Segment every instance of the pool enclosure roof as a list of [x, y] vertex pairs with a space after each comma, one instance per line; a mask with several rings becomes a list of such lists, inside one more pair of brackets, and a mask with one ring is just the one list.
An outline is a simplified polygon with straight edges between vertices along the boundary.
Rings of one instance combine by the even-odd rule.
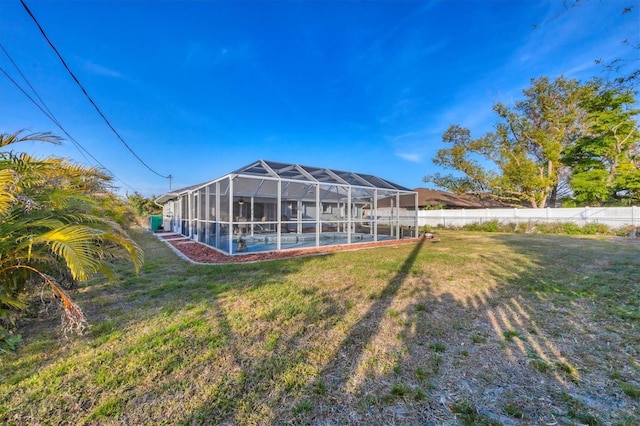
[[325, 168], [305, 166], [294, 164], [271, 161], [258, 160], [218, 179], [172, 191], [159, 197], [156, 201], [161, 204], [176, 198], [180, 194], [191, 191], [218, 180], [229, 177], [242, 177], [261, 178], [276, 180], [283, 180], [322, 184], [352, 186], [390, 190], [412, 192], [409, 189], [373, 175], [341, 171]]

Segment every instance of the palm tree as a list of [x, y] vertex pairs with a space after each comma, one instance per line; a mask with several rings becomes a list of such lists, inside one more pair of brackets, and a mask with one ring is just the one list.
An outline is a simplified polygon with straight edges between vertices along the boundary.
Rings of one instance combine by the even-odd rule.
[[87, 326], [83, 312], [71, 299], [60, 281], [60, 277], [67, 276], [82, 281], [99, 272], [111, 276], [111, 258], [129, 258], [137, 273], [143, 261], [143, 251], [126, 233], [124, 227], [123, 202], [110, 191], [111, 177], [100, 169], [79, 165], [57, 157], [38, 158], [6, 149], [20, 142], [35, 141], [58, 144], [61, 138], [49, 133], [37, 133], [25, 134], [21, 131], [11, 134], [0, 134], [0, 332], [2, 321], [8, 314], [27, 305], [20, 296], [24, 291], [42, 283], [48, 285], [55, 297], [60, 299], [64, 309], [63, 330], [81, 332]]

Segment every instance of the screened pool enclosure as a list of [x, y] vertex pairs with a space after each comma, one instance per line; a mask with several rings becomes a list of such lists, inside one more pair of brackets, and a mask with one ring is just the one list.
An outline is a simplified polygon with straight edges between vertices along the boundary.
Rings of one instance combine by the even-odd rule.
[[163, 205], [163, 229], [179, 233], [229, 254], [240, 254], [341, 244], [351, 244], [417, 237], [417, 193], [376, 176], [260, 160], [213, 181], [170, 192], [159, 197], [156, 202]]

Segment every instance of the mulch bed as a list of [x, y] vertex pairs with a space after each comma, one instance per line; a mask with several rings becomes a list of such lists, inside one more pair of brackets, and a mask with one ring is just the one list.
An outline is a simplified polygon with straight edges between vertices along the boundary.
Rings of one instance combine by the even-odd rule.
[[[232, 256], [224, 254], [210, 247], [192, 240], [185, 240], [183, 236], [177, 236], [175, 234], [167, 236], [161, 236], [162, 239], [179, 251], [188, 258], [195, 262], [217, 264], [255, 262], [260, 261], [289, 258], [300, 256], [323, 254], [333, 252], [359, 249], [383, 246], [390, 246], [416, 243], [425, 239], [419, 238], [367, 243], [359, 243], [348, 245], [325, 246], [312, 248], [298, 249], [236, 255]], [[432, 238], [426, 240], [434, 242], [439, 240]]]
[[183, 240], [187, 238], [189, 238], [179, 234], [169, 234], [167, 235], [158, 235], [160, 238], [166, 241], [179, 240]]

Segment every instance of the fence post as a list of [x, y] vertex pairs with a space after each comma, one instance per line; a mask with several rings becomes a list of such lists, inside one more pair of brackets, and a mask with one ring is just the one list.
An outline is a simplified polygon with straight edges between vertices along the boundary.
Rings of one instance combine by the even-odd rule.
[[588, 222], [588, 206], [585, 206], [584, 211], [584, 224], [585, 226]]

